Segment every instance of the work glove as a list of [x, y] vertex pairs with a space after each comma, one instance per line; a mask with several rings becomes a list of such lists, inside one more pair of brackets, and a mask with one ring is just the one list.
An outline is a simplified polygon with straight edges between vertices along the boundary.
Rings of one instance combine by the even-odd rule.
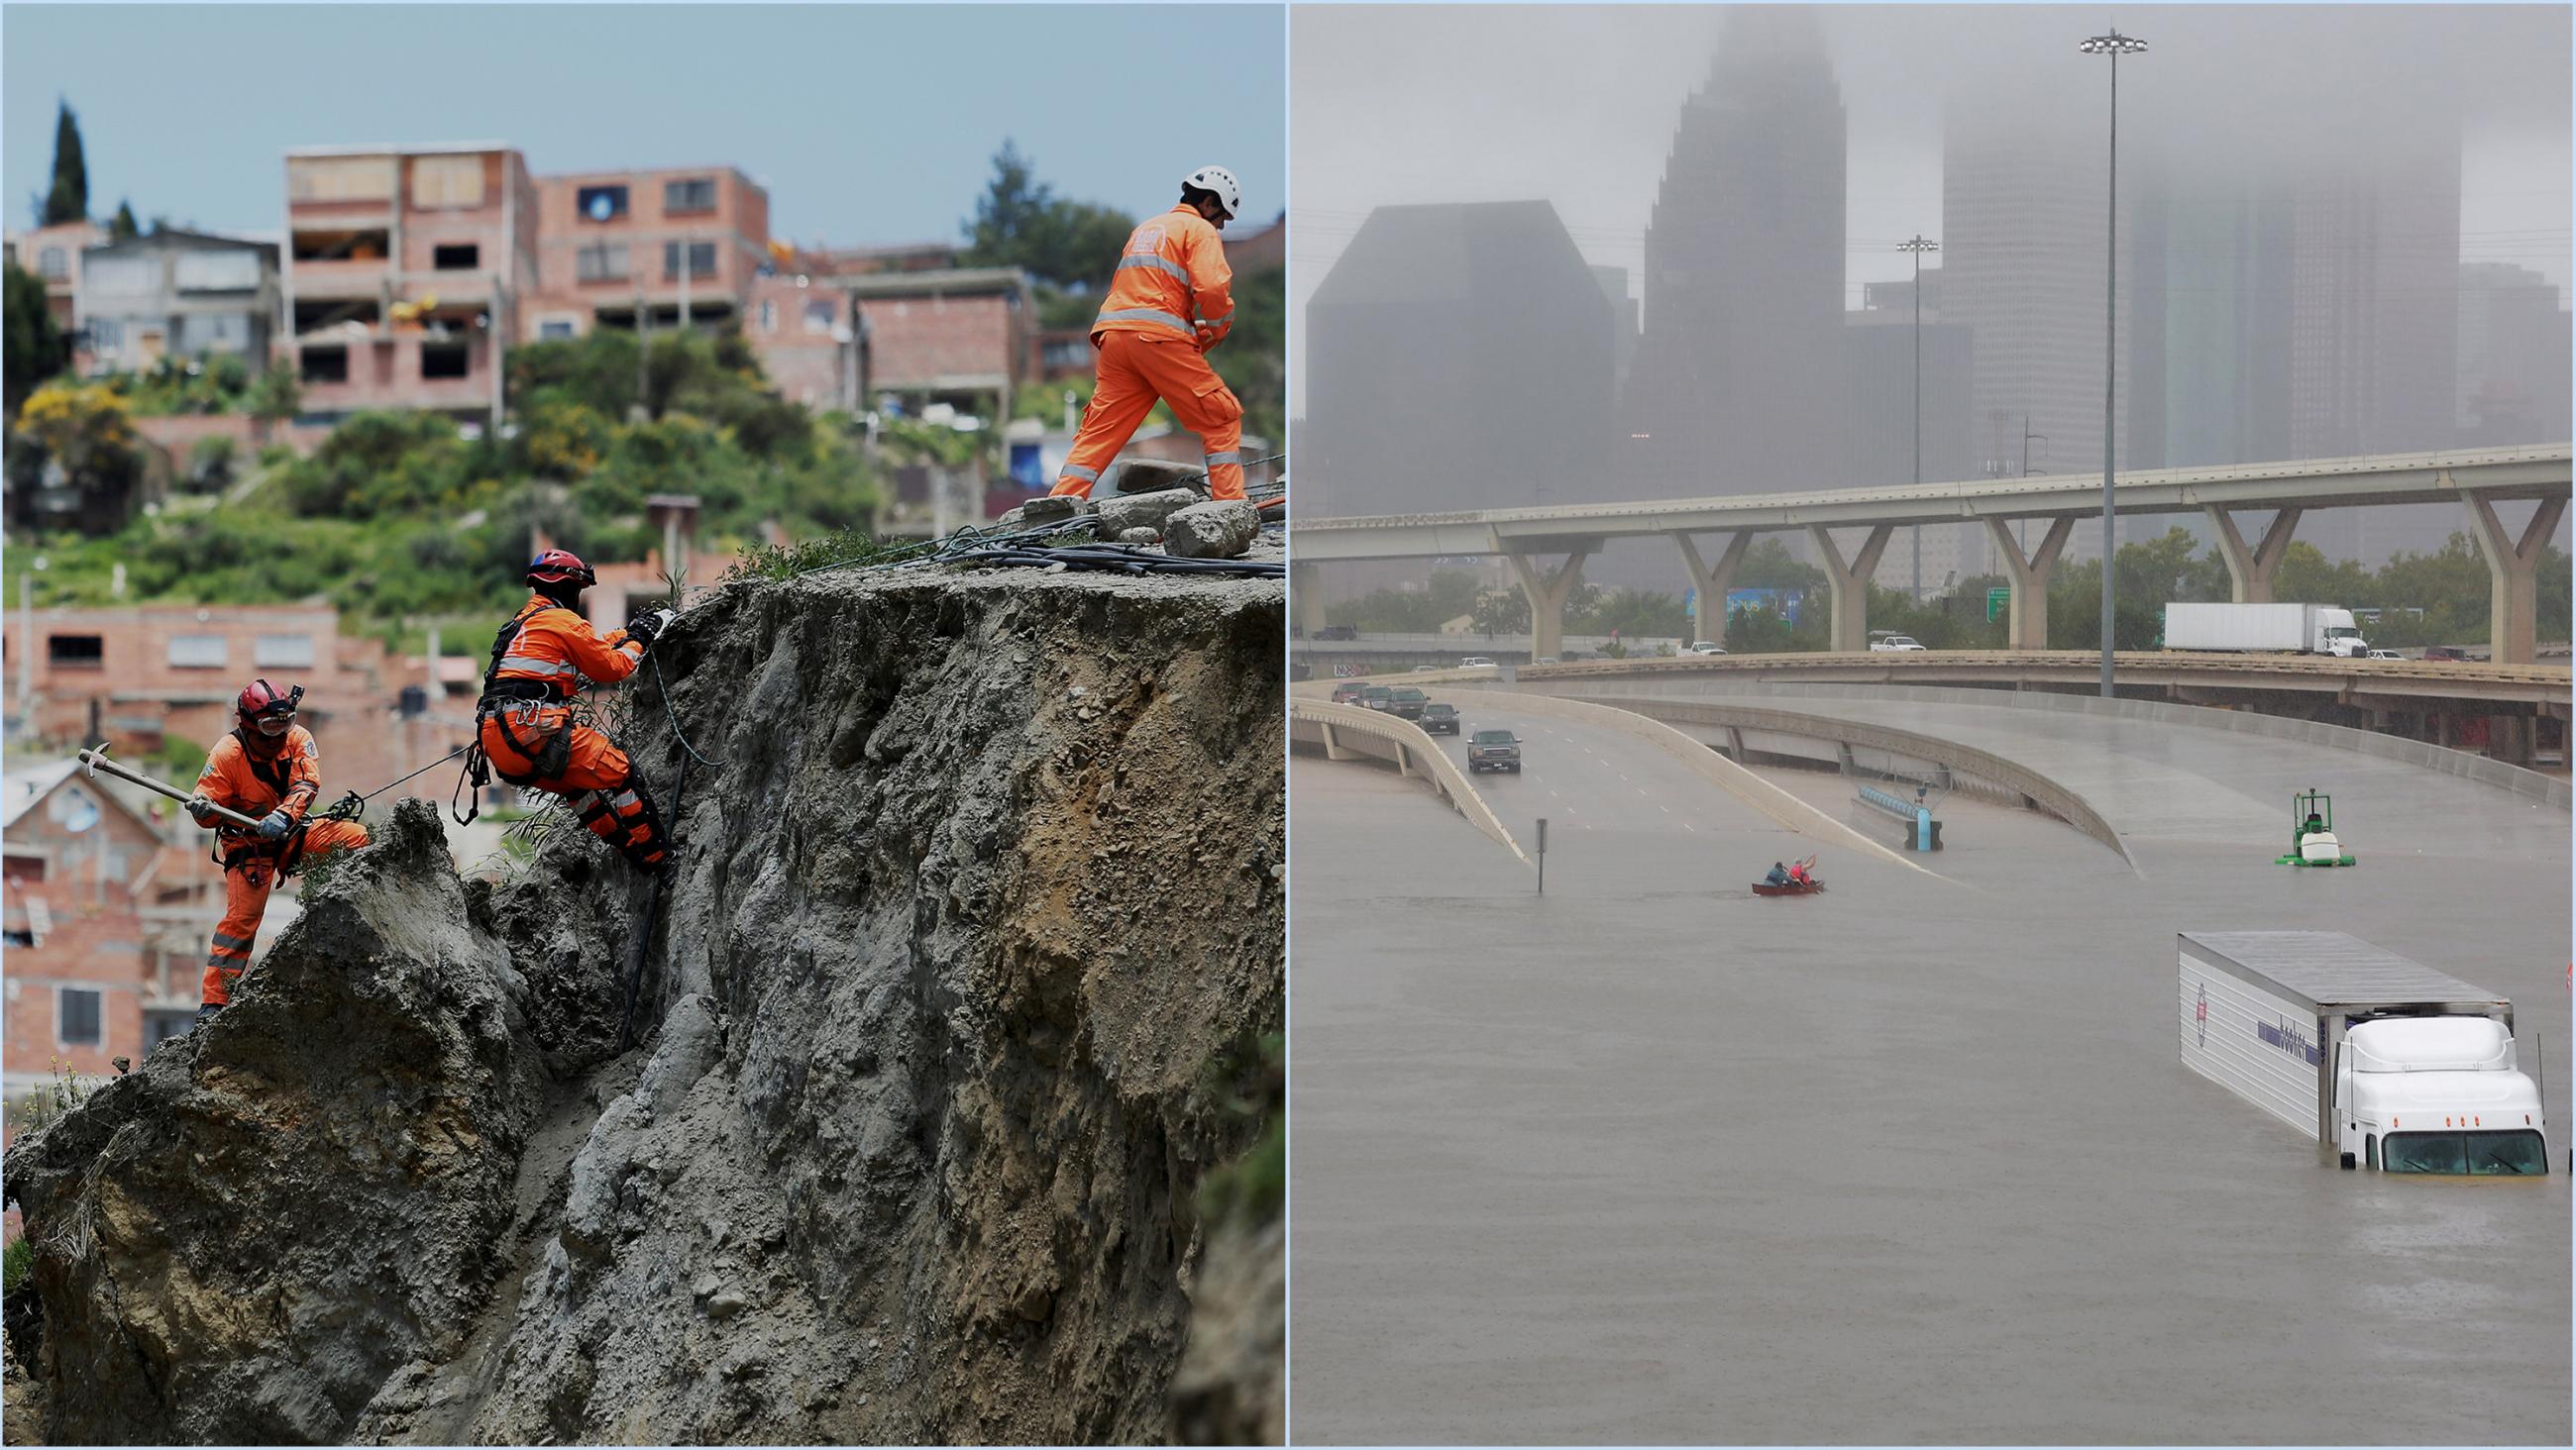
[[257, 828], [259, 835], [266, 840], [281, 840], [292, 828], [293, 823], [287, 812], [282, 808], [272, 812], [260, 822]]
[[215, 825], [219, 818], [215, 814], [215, 804], [203, 794], [196, 794], [183, 801], [183, 807], [200, 827]]
[[628, 635], [649, 648], [660, 633], [677, 617], [673, 611], [666, 609], [644, 612], [629, 623]]

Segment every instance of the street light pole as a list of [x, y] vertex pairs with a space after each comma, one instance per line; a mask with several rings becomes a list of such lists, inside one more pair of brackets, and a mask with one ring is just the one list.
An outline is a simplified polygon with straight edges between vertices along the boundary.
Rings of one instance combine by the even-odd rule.
[[2114, 513], [2113, 478], [2116, 299], [2116, 171], [2117, 61], [2122, 54], [2143, 53], [2147, 48], [2144, 40], [2120, 34], [2114, 27], [2108, 34], [2089, 38], [2078, 47], [2085, 54], [2108, 54], [2111, 58], [2108, 207], [2106, 229], [2106, 358], [2103, 487], [2100, 696], [2113, 698], [2114, 592]]
[[[1920, 355], [1922, 302], [1920, 289], [1921, 259], [1924, 253], [1938, 250], [1938, 244], [1919, 234], [1899, 245], [1899, 250], [1912, 254], [1914, 265], [1913, 296], [1914, 315], [1913, 332], [1913, 387], [1914, 401], [1912, 483], [1919, 489], [1921, 482], [1921, 426]], [[1922, 602], [1921, 579], [1920, 523], [1911, 528], [1912, 558], [1911, 588], [1916, 604]]]

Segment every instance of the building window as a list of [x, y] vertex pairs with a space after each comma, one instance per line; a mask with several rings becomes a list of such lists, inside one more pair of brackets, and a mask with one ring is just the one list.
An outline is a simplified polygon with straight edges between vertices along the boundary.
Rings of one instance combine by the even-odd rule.
[[348, 349], [344, 346], [306, 346], [301, 351], [301, 381], [308, 383], [344, 383], [348, 381]]
[[237, 350], [243, 342], [243, 317], [239, 314], [214, 313], [187, 315], [181, 319], [184, 327], [182, 351], [209, 349]]
[[39, 253], [39, 274], [45, 278], [52, 280], [66, 280], [69, 276], [69, 266], [65, 249], [58, 247], [45, 247]]
[[101, 993], [93, 989], [57, 987], [57, 1038], [60, 1045], [98, 1045], [102, 1042]]
[[574, 338], [577, 334], [574, 322], [568, 319], [551, 319], [543, 321], [539, 324], [539, 336], [541, 340], [566, 340]]
[[[712, 242], [691, 242], [685, 244], [690, 272], [693, 277], [714, 277], [716, 270], [717, 245]], [[664, 269], [666, 279], [679, 278], [683, 243], [669, 242], [664, 244]]]
[[807, 302], [804, 307], [804, 330], [808, 333], [830, 333], [835, 321], [835, 308], [833, 302], [827, 299], [814, 299]]
[[759, 303], [759, 328], [765, 333], [774, 333], [777, 329], [775, 301], [764, 299]]
[[716, 187], [713, 178], [666, 181], [664, 195], [664, 212], [669, 215], [712, 212], [716, 206]]
[[261, 634], [255, 639], [254, 666], [258, 668], [312, 668], [317, 658], [313, 636], [302, 634]]
[[365, 157], [316, 157], [294, 158], [288, 161], [289, 202], [389, 201], [393, 193], [394, 161], [388, 156]]
[[581, 247], [577, 255], [577, 279], [584, 282], [624, 280], [629, 274], [628, 249], [625, 244], [601, 243]]
[[627, 186], [581, 187], [577, 193], [577, 210], [582, 219], [594, 222], [607, 222], [627, 215], [629, 207]]
[[54, 668], [96, 669], [103, 667], [103, 636], [56, 634], [48, 637], [48, 665]]
[[433, 250], [433, 267], [438, 270], [475, 270], [479, 264], [479, 244], [471, 243], [436, 245]]
[[88, 292], [101, 295], [148, 296], [159, 291], [162, 278], [160, 259], [156, 257], [134, 257], [94, 256], [85, 260], [84, 285]]
[[175, 269], [177, 287], [184, 291], [253, 291], [259, 287], [262, 275], [261, 258], [257, 253], [244, 251], [184, 253], [177, 258]]
[[411, 163], [411, 198], [413, 206], [424, 208], [469, 208], [483, 206], [485, 199], [485, 157], [480, 154], [415, 157]]
[[222, 668], [228, 663], [227, 639], [222, 634], [208, 635], [173, 635], [168, 642], [168, 664], [173, 667], [188, 668]]
[[21, 948], [32, 948], [37, 945], [33, 932], [27, 929], [9, 929], [0, 933], [0, 942], [10, 947]]
[[470, 353], [467, 345], [459, 343], [425, 343], [421, 349], [421, 376], [425, 379], [461, 379], [470, 376]]
[[114, 351], [120, 346], [121, 326], [117, 319], [96, 318], [91, 320], [87, 327], [91, 349], [95, 351]]

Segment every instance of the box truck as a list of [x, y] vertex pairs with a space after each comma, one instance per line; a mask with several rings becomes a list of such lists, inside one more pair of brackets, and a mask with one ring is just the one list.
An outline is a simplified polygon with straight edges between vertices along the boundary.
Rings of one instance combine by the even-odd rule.
[[2165, 649], [2211, 652], [2277, 652], [2326, 654], [2345, 657], [2364, 657], [2370, 649], [2349, 609], [2308, 604], [2169, 603], [2165, 606], [2163, 643]]
[[2548, 1155], [2540, 1092], [2518, 1065], [2510, 1000], [2341, 933], [2321, 931], [2238, 931], [2179, 933], [2180, 1058], [2185, 1065], [2307, 1136], [2343, 1167], [2389, 1172], [2535, 1176], [2547, 1173]]

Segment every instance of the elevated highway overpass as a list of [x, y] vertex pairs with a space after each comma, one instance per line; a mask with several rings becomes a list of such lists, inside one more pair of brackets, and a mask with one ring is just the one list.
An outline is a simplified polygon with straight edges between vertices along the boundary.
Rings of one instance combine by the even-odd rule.
[[[1535, 654], [1560, 654], [1564, 604], [1581, 580], [1584, 559], [1612, 539], [1663, 535], [1674, 540], [1696, 587], [1695, 638], [1723, 642], [1723, 611], [1707, 605], [1724, 599], [1746, 547], [1758, 534], [1803, 531], [1815, 544], [1832, 586], [1832, 647], [1850, 652], [1867, 644], [1866, 590], [1893, 529], [1908, 525], [1971, 523], [1984, 525], [2007, 566], [2012, 594], [2008, 639], [2015, 650], [2045, 650], [2047, 580], [2079, 521], [2101, 513], [2099, 475], [2053, 476], [1903, 486], [1295, 521], [1291, 545], [1303, 622], [1311, 635], [1324, 627], [1314, 569], [1335, 562], [1471, 555], [1504, 556], [1531, 604]], [[2564, 515], [2571, 493], [2571, 445], [2551, 444], [2204, 468], [2134, 471], [2113, 477], [2114, 510], [2120, 514], [2199, 514], [2211, 520], [2238, 602], [2270, 601], [2277, 570], [2302, 515], [2326, 508], [2442, 503], [2460, 504], [2491, 572], [2491, 640], [2499, 663], [2529, 663], [2537, 644], [2536, 573], [2542, 549]], [[2026, 553], [2008, 526], [2022, 520], [2046, 521], [2045, 531]], [[2249, 544], [2238, 514], [2269, 510], [2271, 518]], [[2498, 513], [2499, 504], [2535, 503], [2519, 526]], [[1863, 531], [1849, 553], [1832, 533], [1837, 527]]]

